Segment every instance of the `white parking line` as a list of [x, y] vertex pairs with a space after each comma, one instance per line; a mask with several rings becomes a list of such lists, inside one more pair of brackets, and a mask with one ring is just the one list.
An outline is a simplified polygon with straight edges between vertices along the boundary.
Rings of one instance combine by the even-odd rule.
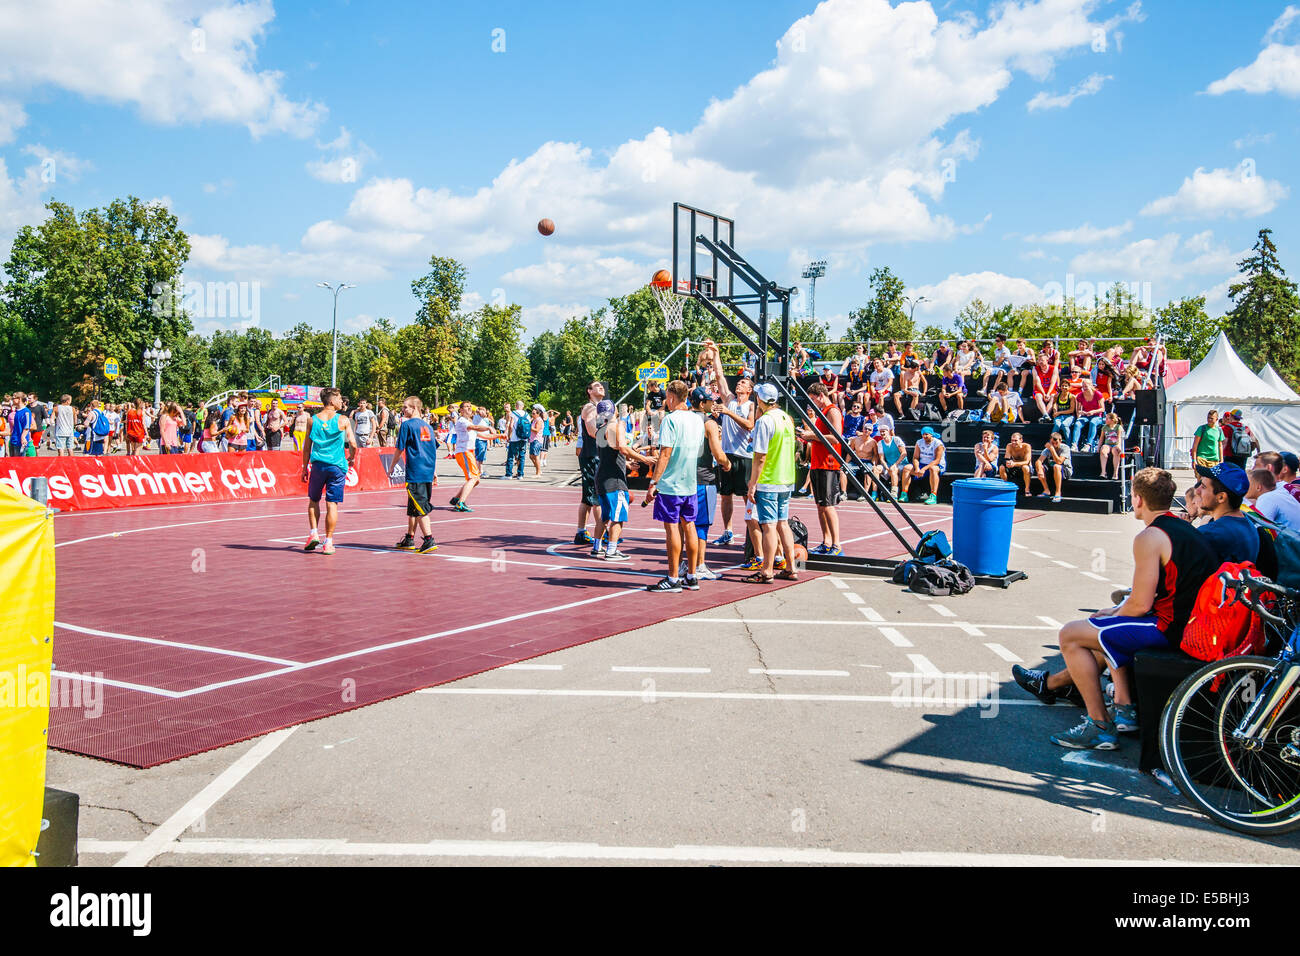
[[1028, 550], [1026, 546], [1013, 542], [1012, 541], [1011, 547], [1016, 549], [1023, 550]]
[[847, 590], [851, 587], [847, 582], [840, 578], [834, 577], [829, 577], [828, 579], [835, 588], [842, 590]]
[[1034, 556], [1044, 559], [1049, 559], [1050, 556], [1044, 553], [1038, 551], [1030, 550], [1029, 553]]
[[1059, 566], [1069, 569], [1077, 569], [1077, 566], [1067, 562], [1060, 560], [1055, 560], [1054, 558], [1053, 562]]
[[677, 674], [711, 674], [711, 669], [707, 667], [682, 667], [660, 666], [611, 666], [611, 671], [621, 673], [654, 673]]
[[1082, 575], [1091, 579], [1107, 583], [1107, 579], [1103, 576], [1089, 571], [1082, 571]]
[[872, 607], [860, 607], [859, 611], [866, 617], [868, 621], [875, 622], [884, 622], [884, 617]]
[[1038, 619], [1048, 626], [1055, 629], [1060, 629], [1063, 625], [1058, 621], [1051, 617], [1040, 615], [1039, 614]]
[[1023, 662], [1023, 658], [1017, 655], [1002, 645], [997, 643], [987, 643], [983, 645], [1006, 662], [1017, 663]]
[[849, 677], [851, 672], [840, 670], [817, 670], [795, 669], [777, 669], [751, 668], [747, 671], [752, 675], [789, 676], [820, 677]]
[[906, 654], [907, 658], [911, 661], [917, 673], [932, 677], [941, 675], [942, 673], [935, 665], [924, 656], [919, 654]]
[[844, 595], [849, 602], [856, 605], [861, 605], [866, 602], [862, 596], [850, 591], [845, 593]]
[[894, 645], [898, 647], [912, 647], [914, 645], [898, 631], [891, 627], [880, 627], [881, 634]]
[[935, 603], [930, 605], [935, 612], [944, 617], [952, 618], [957, 616], [956, 613], [944, 605]]

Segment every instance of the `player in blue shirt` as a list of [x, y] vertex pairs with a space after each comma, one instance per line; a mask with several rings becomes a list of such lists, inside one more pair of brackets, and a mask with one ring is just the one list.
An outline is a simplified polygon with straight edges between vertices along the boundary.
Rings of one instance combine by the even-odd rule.
[[[393, 464], [395, 472], [405, 454], [405, 486], [407, 493], [406, 511], [408, 518], [407, 532], [394, 547], [426, 553], [438, 550], [432, 534], [429, 514], [431, 510], [431, 492], [436, 475], [437, 441], [434, 429], [424, 418], [422, 401], [417, 397], [411, 396], [405, 399], [403, 410], [404, 419], [398, 431]], [[420, 545], [416, 547], [414, 533], [418, 528], [422, 537]]]

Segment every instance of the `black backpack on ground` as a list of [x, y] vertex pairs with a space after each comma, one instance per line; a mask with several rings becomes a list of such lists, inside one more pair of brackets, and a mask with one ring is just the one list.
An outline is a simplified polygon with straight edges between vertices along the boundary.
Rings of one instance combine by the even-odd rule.
[[801, 520], [792, 515], [788, 521], [789, 526], [795, 543], [806, 548], [808, 543], [808, 529]]
[[950, 559], [938, 563], [919, 565], [908, 581], [908, 586], [911, 591], [922, 594], [934, 596], [945, 596], [966, 594], [973, 589], [975, 583], [974, 574], [965, 566]]

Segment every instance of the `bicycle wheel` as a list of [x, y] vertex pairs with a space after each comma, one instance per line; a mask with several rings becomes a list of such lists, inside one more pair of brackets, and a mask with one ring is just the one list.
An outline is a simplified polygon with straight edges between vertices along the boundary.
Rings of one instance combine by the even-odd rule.
[[1273, 731], [1258, 750], [1249, 750], [1230, 735], [1279, 664], [1275, 658], [1240, 657], [1209, 664], [1186, 678], [1176, 689], [1162, 715], [1160, 739], [1162, 758], [1181, 791], [1219, 825], [1244, 833], [1284, 833], [1300, 828], [1300, 767], [1282, 761], [1280, 750], [1300, 737], [1300, 695], [1291, 695], [1273, 724]]

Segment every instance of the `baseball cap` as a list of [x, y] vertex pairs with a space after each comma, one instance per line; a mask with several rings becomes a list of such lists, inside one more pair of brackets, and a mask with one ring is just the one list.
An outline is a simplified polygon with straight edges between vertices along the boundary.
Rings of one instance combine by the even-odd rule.
[[713, 397], [709, 390], [703, 387], [698, 386], [689, 393], [689, 398], [691, 406], [697, 408], [704, 403], [714, 401]]
[[772, 383], [763, 383], [756, 386], [755, 391], [757, 398], [767, 404], [771, 404], [776, 402], [778, 398], [778, 390]]
[[1228, 412], [1228, 417], [1236, 418], [1240, 418], [1242, 414], [1241, 410], [1238, 408], [1234, 408]]
[[1195, 470], [1198, 475], [1216, 479], [1231, 493], [1244, 497], [1250, 486], [1250, 479], [1242, 468], [1232, 463], [1224, 462], [1210, 467], [1198, 465]]
[[[615, 407], [611, 400], [603, 400], [596, 404], [597, 415], [611, 415], [615, 413]], [[541, 409], [541, 405], [535, 405], [534, 408]]]

